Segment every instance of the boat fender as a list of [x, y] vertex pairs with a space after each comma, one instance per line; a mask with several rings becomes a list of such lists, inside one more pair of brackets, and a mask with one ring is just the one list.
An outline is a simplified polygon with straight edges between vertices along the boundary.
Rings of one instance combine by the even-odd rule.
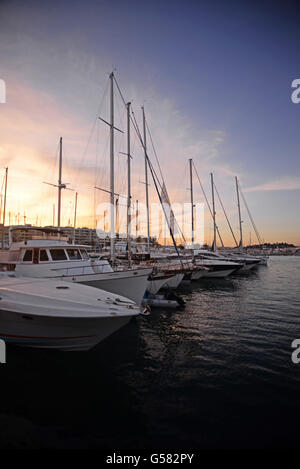
[[141, 305], [140, 310], [140, 315], [145, 316], [146, 316], [150, 315], [151, 311], [151, 309], [149, 305]]

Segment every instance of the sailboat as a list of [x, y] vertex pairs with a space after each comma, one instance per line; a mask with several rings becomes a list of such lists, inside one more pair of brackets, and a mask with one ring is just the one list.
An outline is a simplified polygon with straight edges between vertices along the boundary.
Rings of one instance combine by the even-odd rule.
[[[62, 277], [67, 281], [85, 284], [127, 297], [140, 305], [147, 287], [148, 278], [153, 268], [136, 269], [132, 268], [115, 271], [107, 260], [90, 260], [86, 250], [86, 246], [74, 245], [70, 246], [67, 239], [63, 239], [60, 234], [61, 216], [61, 195], [66, 186], [62, 181], [62, 138], [60, 138], [59, 153], [59, 173], [57, 185], [51, 184], [58, 188], [58, 207], [57, 230], [40, 228], [41, 237], [37, 235], [32, 228], [25, 228], [27, 240], [16, 242], [11, 241], [9, 245], [9, 252], [0, 252], [0, 263], [4, 264], [25, 276], [36, 277]], [[114, 76], [112, 72], [110, 76], [111, 90], [111, 106], [110, 139], [111, 143], [110, 190], [112, 207], [114, 207], [114, 123], [113, 88]], [[111, 256], [111, 262], [114, 263], [115, 254], [113, 233], [114, 229], [114, 210], [111, 208], [111, 228], [112, 234], [110, 242]]]
[[[194, 250], [195, 259], [197, 264], [199, 263], [199, 259], [201, 259], [201, 265], [209, 266], [207, 262], [215, 264], [210, 266], [210, 272], [204, 273], [203, 277], [221, 277], [229, 275], [232, 273], [241, 273], [254, 268], [259, 262], [256, 258], [248, 256], [241, 252], [242, 246], [242, 224], [240, 207], [239, 196], [237, 191], [238, 201], [238, 208], [240, 227], [240, 236], [241, 236], [239, 252], [235, 253], [231, 252], [225, 252], [222, 238], [216, 222], [215, 195], [214, 193], [216, 188], [214, 182], [213, 173], [211, 173], [212, 206], [211, 208], [198, 175], [197, 170], [196, 172], [200, 185], [213, 220], [214, 233], [214, 237], [211, 251], [201, 249], [199, 250]], [[229, 225], [235, 241], [236, 239], [217, 190], [218, 197], [224, 211], [225, 216]], [[217, 241], [216, 236], [218, 234], [222, 245], [223, 251], [221, 252], [217, 250]], [[232, 269], [235, 263], [238, 268]], [[217, 263], [220, 263], [219, 267], [217, 267]]]

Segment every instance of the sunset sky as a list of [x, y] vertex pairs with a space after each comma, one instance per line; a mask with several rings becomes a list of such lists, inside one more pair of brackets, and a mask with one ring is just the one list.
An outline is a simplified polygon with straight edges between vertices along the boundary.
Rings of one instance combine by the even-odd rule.
[[[145, 107], [147, 120], [171, 200], [184, 203], [189, 201], [188, 159], [192, 157], [210, 200], [210, 172], [214, 173], [215, 182], [234, 228], [238, 231], [238, 222], [234, 176], [238, 176], [252, 214], [264, 241], [285, 241], [300, 245], [299, 205], [300, 201], [300, 105], [291, 102], [291, 82], [300, 76], [300, 6], [291, 1], [229, 2], [215, 1], [134, 1], [36, 1], [0, 0], [0, 78], [6, 82], [6, 104], [0, 104], [0, 186], [7, 165], [9, 170], [6, 223], [26, 222], [39, 225], [52, 224], [54, 203], [57, 212], [57, 189], [42, 182], [57, 183], [59, 137], [63, 136], [64, 156], [63, 181], [78, 193], [77, 226], [94, 226], [98, 204], [109, 200], [106, 194], [94, 190], [94, 185], [109, 188], [109, 129], [97, 116], [109, 120], [109, 74], [113, 68], [125, 99], [132, 101], [136, 118], [141, 127], [141, 106]], [[143, 151], [132, 130], [133, 199], [144, 203], [145, 197]], [[119, 152], [126, 152], [126, 135], [116, 135], [116, 192], [126, 193], [126, 157]], [[63, 225], [73, 224], [74, 192], [65, 190], [63, 194]], [[116, 92], [116, 126], [126, 131], [126, 112]], [[226, 244], [233, 244], [219, 204], [217, 204], [217, 219]], [[242, 206], [245, 243], [256, 241], [246, 211]], [[212, 242], [212, 224], [206, 209], [205, 241]], [[204, 201], [196, 176], [194, 180], [194, 202]], [[148, 137], [149, 155], [155, 166], [156, 160]], [[151, 181], [150, 192], [152, 201], [158, 201]]]

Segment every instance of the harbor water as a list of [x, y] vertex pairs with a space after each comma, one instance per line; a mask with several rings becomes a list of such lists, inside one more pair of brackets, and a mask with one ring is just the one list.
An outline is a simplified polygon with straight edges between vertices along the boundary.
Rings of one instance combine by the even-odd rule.
[[208, 448], [297, 447], [300, 419], [300, 364], [292, 363], [293, 339], [300, 339], [300, 257], [278, 257], [270, 257], [269, 266], [261, 266], [254, 271], [222, 279], [200, 280], [181, 291], [186, 303], [185, 308], [170, 311], [156, 310], [148, 316], [140, 316], [89, 352], [60, 352], [7, 346], [7, 363], [0, 365], [1, 394], [0, 407], [0, 446], [7, 448], [98, 448], [111, 449]]

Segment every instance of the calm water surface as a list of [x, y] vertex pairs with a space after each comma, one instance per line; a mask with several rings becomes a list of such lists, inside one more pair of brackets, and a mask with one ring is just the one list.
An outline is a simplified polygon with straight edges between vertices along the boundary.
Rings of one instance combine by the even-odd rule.
[[68, 353], [8, 348], [6, 365], [0, 365], [1, 390], [0, 413], [0, 447], [23, 448], [144, 448], [148, 449], [177, 448], [298, 447], [300, 419], [300, 366], [291, 362], [291, 342], [300, 336], [300, 257], [271, 257], [269, 267], [260, 266], [256, 271], [219, 280], [203, 280], [182, 292], [187, 306], [179, 311], [156, 311], [129, 324], [91, 351]]

